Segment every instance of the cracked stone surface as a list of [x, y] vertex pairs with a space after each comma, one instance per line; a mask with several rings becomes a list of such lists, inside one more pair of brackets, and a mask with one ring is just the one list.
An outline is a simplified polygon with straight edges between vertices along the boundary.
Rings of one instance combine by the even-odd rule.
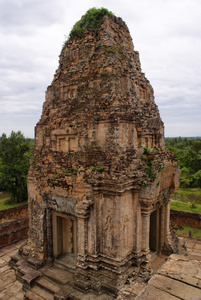
[[[168, 261], [162, 265], [162, 266], [157, 272], [150, 280], [145, 288], [140, 292], [136, 298], [138, 300], [142, 300], [147, 299], [151, 300], [160, 299], [181, 299], [190, 300], [201, 299], [201, 251], [198, 250], [201, 249], [201, 241], [188, 239], [185, 239], [188, 255], [189, 256], [185, 256], [173, 254], [169, 257]], [[198, 260], [193, 259], [194, 254], [194, 250], [196, 250], [197, 258]]]

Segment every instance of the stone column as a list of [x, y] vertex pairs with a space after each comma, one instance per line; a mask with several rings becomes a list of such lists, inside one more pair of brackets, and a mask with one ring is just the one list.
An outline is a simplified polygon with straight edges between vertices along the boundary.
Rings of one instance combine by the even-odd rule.
[[148, 254], [149, 250], [149, 244], [150, 228], [150, 213], [148, 212], [143, 212], [141, 213], [142, 221], [142, 247], [141, 247], [143, 252], [146, 254]]
[[81, 215], [77, 217], [77, 236], [79, 237], [77, 241], [77, 262], [80, 266], [84, 267], [85, 257], [86, 251], [88, 244], [87, 246], [88, 241], [87, 236], [87, 217], [85, 216], [81, 216]]
[[165, 223], [165, 230], [164, 228], [165, 232], [165, 241], [169, 239], [170, 235], [170, 201], [166, 204], [165, 209], [165, 220], [164, 225]]
[[165, 240], [165, 206], [163, 205], [159, 211], [160, 211], [160, 227], [159, 231], [160, 233], [159, 238], [160, 236], [159, 245], [159, 251], [161, 251], [163, 247]]
[[47, 231], [47, 255], [48, 261], [52, 261], [53, 259], [53, 240], [52, 223], [52, 211], [49, 209], [47, 209], [46, 212]]
[[55, 212], [53, 212], [52, 217], [52, 225], [53, 241], [53, 256], [56, 257], [57, 257], [57, 256], [59, 253], [58, 247], [58, 243], [57, 238], [58, 240], [57, 231], [57, 217]]
[[140, 207], [139, 209], [136, 205], [135, 209], [136, 207], [136, 213], [134, 215], [135, 228], [134, 235], [134, 243], [135, 247], [134, 250], [136, 254], [139, 254], [141, 252], [142, 246], [142, 219], [140, 211]]
[[85, 252], [84, 242], [84, 238], [85, 234], [84, 233], [84, 227], [85, 219], [83, 218], [78, 217], [77, 219], [78, 223], [77, 222], [78, 230], [78, 238], [79, 236], [78, 245], [78, 255], [84, 256]]
[[159, 207], [156, 211], [156, 227], [155, 229], [156, 233], [155, 231], [156, 239], [156, 243], [155, 250], [158, 252], [160, 252], [160, 237], [161, 231], [160, 233], [161, 229], [160, 231], [161, 227], [160, 229], [161, 224], [160, 219], [160, 209]]

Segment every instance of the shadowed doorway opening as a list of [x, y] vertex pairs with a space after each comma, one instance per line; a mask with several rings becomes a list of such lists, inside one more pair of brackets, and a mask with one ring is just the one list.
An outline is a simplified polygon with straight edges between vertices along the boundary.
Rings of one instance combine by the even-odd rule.
[[154, 252], [160, 252], [160, 237], [161, 225], [160, 210], [162, 209], [158, 209], [154, 211], [150, 214], [150, 233], [149, 242], [150, 250]]
[[71, 267], [75, 266], [77, 254], [77, 238], [76, 221], [75, 217], [63, 214], [57, 212], [53, 212], [53, 219], [52, 217], [53, 223], [53, 255], [55, 259], [67, 267]]

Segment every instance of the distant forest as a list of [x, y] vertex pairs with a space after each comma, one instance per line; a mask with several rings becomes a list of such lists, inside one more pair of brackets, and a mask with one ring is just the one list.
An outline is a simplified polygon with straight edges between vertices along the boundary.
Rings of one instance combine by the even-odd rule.
[[185, 188], [191, 187], [192, 188], [201, 188], [201, 137], [193, 137], [189, 138], [185, 137], [184, 138], [180, 137], [176, 137], [178, 138], [165, 138], [165, 141], [166, 149], [174, 153], [178, 160], [178, 163], [181, 170], [180, 185]]
[[[10, 136], [8, 137], [4, 133], [0, 138], [0, 191], [6, 191], [10, 193], [12, 202], [22, 202], [27, 199], [26, 177], [29, 167], [29, 161], [32, 149], [34, 145], [34, 139], [26, 139], [20, 131], [16, 132], [12, 131]], [[180, 186], [184, 188], [201, 188], [201, 137], [189, 138], [184, 138], [178, 137], [176, 138], [165, 138], [166, 149], [174, 153], [177, 158], [180, 169], [181, 169]]]

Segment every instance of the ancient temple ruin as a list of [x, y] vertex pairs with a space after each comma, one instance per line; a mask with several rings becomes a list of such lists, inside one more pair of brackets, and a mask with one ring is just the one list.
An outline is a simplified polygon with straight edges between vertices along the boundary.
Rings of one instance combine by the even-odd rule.
[[20, 255], [41, 259], [43, 265], [61, 261], [63, 265], [74, 270], [74, 277], [80, 289], [107, 290], [115, 293], [133, 272], [134, 268], [150, 260], [150, 251], [160, 252], [166, 249], [171, 249], [171, 243], [169, 227], [170, 199], [173, 192], [179, 183], [179, 171], [174, 156], [165, 150], [164, 139], [164, 126], [159, 114], [158, 108], [154, 101], [153, 88], [142, 72], [138, 52], [134, 50], [133, 43], [126, 24], [119, 18], [106, 14], [103, 18], [100, 26], [95, 33], [89, 30], [80, 38], [68, 39], [61, 52], [59, 65], [52, 83], [47, 90], [41, 118], [35, 129], [35, 144], [28, 177], [29, 211], [29, 238]]

